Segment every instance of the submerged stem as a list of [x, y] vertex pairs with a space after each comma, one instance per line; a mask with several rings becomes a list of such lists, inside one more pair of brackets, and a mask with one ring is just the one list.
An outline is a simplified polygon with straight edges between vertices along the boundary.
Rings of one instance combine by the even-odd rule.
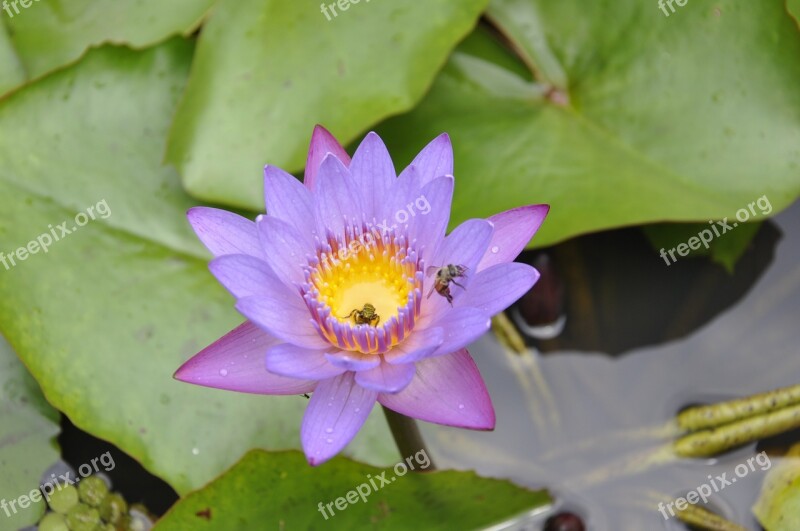
[[430, 471], [435, 470], [435, 465], [425, 444], [415, 420], [411, 418], [384, 407], [383, 410], [391, 431], [401, 455], [403, 458], [410, 457], [421, 451], [428, 457], [430, 464], [425, 470]]
[[491, 328], [500, 343], [517, 354], [526, 354], [528, 351], [524, 340], [522, 336], [509, 318], [503, 311], [492, 317], [491, 322]]

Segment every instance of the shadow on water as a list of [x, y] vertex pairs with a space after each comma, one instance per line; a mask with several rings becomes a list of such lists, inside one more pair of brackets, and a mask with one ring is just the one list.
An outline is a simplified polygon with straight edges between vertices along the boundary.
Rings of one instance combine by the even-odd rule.
[[[529, 353], [520, 356], [503, 348], [490, 333], [469, 348], [489, 386], [498, 417], [495, 432], [475, 432], [425, 424], [422, 430], [441, 467], [474, 468], [483, 475], [505, 477], [532, 487], [548, 486], [558, 497], [557, 505], [583, 515], [590, 530], [685, 529], [672, 518], [664, 520], [657, 503], [671, 501], [709, 481], [708, 475], [732, 474], [735, 467], [763, 448], [784, 447], [799, 440], [798, 432], [752, 444], [713, 459], [671, 459], [655, 464], [647, 457], [670, 440], [662, 427], [687, 405], [730, 399], [800, 382], [800, 326], [800, 202], [762, 226], [731, 274], [706, 258], [684, 258], [668, 267], [638, 229], [625, 229], [582, 237], [545, 250], [549, 262], [528, 254], [544, 271], [536, 301], [522, 300], [518, 314], [538, 322], [555, 322], [562, 311], [566, 318], [556, 338], [529, 339]], [[757, 498], [765, 472], [760, 467], [711, 496], [707, 507], [750, 529], [760, 529], [749, 509]], [[546, 515], [540, 515], [517, 529], [539, 529]]]

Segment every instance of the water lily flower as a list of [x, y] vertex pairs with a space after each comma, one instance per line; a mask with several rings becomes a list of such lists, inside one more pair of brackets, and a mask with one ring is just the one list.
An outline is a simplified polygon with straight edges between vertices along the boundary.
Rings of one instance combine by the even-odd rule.
[[310, 465], [318, 465], [342, 451], [360, 429], [376, 402], [403, 415], [439, 424], [482, 430], [494, 429], [495, 415], [488, 391], [466, 346], [488, 331], [491, 316], [505, 309], [533, 286], [540, 275], [532, 266], [511, 262], [531, 239], [547, 215], [548, 205], [522, 206], [485, 219], [469, 219], [446, 236], [454, 187], [452, 146], [446, 133], [432, 140], [398, 177], [386, 147], [377, 134], [369, 133], [351, 158], [329, 132], [318, 126], [313, 133], [303, 183], [275, 166], [265, 167], [266, 214], [253, 221], [223, 210], [198, 206], [188, 212], [189, 223], [215, 258], [208, 265], [212, 273], [236, 298], [236, 309], [248, 320], [189, 360], [174, 375], [179, 381], [247, 393], [282, 395], [312, 393], [301, 426], [302, 445]]

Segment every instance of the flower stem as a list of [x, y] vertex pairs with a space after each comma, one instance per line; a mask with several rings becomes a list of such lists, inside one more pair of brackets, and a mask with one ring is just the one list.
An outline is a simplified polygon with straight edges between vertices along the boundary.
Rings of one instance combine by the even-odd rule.
[[435, 470], [435, 465], [425, 445], [418, 427], [414, 419], [391, 410], [383, 406], [383, 410], [391, 431], [401, 455], [403, 458], [410, 457], [421, 451], [428, 457], [430, 464], [425, 470], [430, 471]]

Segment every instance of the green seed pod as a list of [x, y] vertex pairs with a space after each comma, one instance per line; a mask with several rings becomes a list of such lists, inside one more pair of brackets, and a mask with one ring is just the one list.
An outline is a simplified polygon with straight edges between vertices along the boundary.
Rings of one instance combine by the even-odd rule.
[[108, 488], [105, 482], [97, 476], [91, 476], [84, 479], [79, 483], [78, 490], [81, 501], [92, 507], [98, 507], [109, 493]]
[[38, 524], [39, 531], [70, 531], [63, 515], [56, 513], [48, 512]]
[[48, 503], [51, 509], [57, 513], [63, 514], [67, 514], [69, 510], [79, 503], [79, 496], [78, 491], [73, 485], [69, 485], [57, 489], [56, 491], [51, 494]]
[[682, 457], [704, 457], [711, 456], [741, 445], [800, 427], [800, 403], [769, 413], [727, 424], [713, 429], [705, 430], [689, 434], [675, 441], [673, 447], [676, 454]]
[[792, 405], [800, 403], [800, 384], [752, 396], [720, 403], [690, 408], [677, 415], [677, 422], [682, 431], [694, 431], [718, 426], [769, 412]]
[[101, 517], [104, 521], [115, 525], [120, 523], [123, 517], [128, 511], [128, 507], [126, 502], [122, 496], [116, 493], [111, 493], [104, 499], [99, 508]]
[[93, 531], [101, 522], [99, 512], [95, 509], [85, 504], [80, 503], [68, 511], [66, 518], [67, 523], [71, 531]]
[[689, 505], [685, 510], [679, 510], [676, 517], [693, 528], [720, 531], [748, 531], [744, 528], [735, 523], [731, 522], [716, 514], [709, 511], [705, 508], [693, 505]]

